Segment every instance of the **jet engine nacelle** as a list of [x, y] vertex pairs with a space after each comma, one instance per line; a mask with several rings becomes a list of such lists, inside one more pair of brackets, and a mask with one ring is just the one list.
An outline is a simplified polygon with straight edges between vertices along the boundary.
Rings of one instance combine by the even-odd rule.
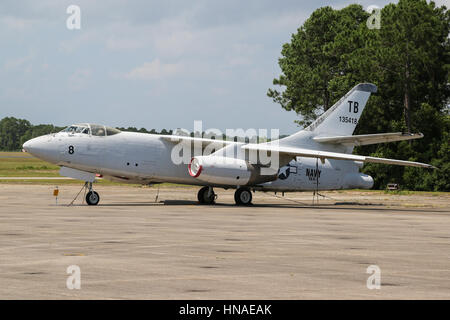
[[364, 174], [359, 172], [357, 173], [350, 173], [345, 176], [343, 186], [344, 184], [344, 188], [348, 189], [355, 188], [367, 189], [371, 189], [374, 183], [374, 182], [373, 178], [369, 175]]
[[253, 165], [245, 160], [218, 156], [200, 156], [192, 158], [192, 159], [188, 167], [189, 174], [193, 177], [203, 182], [218, 185], [233, 185], [240, 186], [250, 184], [254, 184], [277, 180], [277, 174], [271, 175], [261, 175], [261, 167]]

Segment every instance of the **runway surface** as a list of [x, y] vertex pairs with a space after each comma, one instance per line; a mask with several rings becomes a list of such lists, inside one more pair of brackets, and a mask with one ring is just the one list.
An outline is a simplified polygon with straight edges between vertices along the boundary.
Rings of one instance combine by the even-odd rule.
[[[256, 193], [252, 207], [237, 207], [233, 205], [233, 192], [218, 189], [218, 204], [214, 206], [200, 206], [195, 203], [197, 188], [162, 188], [155, 203], [157, 188], [98, 186], [102, 202], [96, 207], [87, 207], [78, 199], [73, 206], [67, 206], [82, 186], [61, 185], [57, 207], [52, 192], [54, 186], [0, 184], [0, 299], [327, 299], [408, 299], [450, 299], [450, 194], [432, 195], [393, 195], [365, 192], [325, 192], [327, 199], [321, 199], [318, 206], [311, 206], [313, 196], [309, 193], [288, 194], [282, 199], [269, 194]], [[81, 289], [68, 290], [66, 269], [72, 265], [80, 266], [81, 273]], [[377, 265], [381, 272], [381, 288], [369, 290], [367, 286], [367, 267]]]

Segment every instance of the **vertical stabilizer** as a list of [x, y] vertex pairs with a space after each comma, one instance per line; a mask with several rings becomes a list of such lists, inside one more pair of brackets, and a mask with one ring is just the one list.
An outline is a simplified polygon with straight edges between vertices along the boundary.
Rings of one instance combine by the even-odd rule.
[[280, 144], [293, 145], [297, 145], [301, 143], [305, 136], [305, 132], [312, 132], [314, 136], [347, 136], [352, 135], [369, 98], [371, 93], [375, 93], [377, 89], [376, 85], [369, 83], [362, 83], [357, 85], [353, 88], [337, 102], [324, 113], [320, 116], [309, 126], [303, 130], [288, 137], [280, 140]]
[[352, 135], [369, 98], [371, 93], [375, 93], [377, 91], [377, 87], [373, 84], [367, 83], [363, 83], [357, 85], [309, 126], [305, 130], [314, 132], [318, 135], [340, 135], [345, 136]]

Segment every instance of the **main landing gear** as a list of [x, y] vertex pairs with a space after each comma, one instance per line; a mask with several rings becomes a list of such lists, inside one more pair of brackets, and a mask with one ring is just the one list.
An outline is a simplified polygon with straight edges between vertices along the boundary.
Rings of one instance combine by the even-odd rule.
[[200, 204], [214, 204], [215, 200], [216, 200], [217, 196], [214, 192], [213, 188], [211, 187], [204, 187], [199, 190], [197, 197]]
[[98, 193], [94, 191], [92, 186], [92, 182], [89, 182], [88, 185], [89, 191], [86, 195], [86, 203], [89, 205], [96, 205], [99, 203], [100, 199], [100, 197]]
[[249, 188], [243, 187], [239, 187], [235, 192], [234, 198], [236, 203], [236, 205], [247, 206], [247, 205], [251, 205], [252, 197], [251, 191]]
[[[234, 197], [236, 205], [244, 206], [251, 205], [252, 199], [251, 189], [245, 187], [241, 187], [236, 190]], [[199, 190], [197, 197], [200, 204], [214, 204], [217, 197], [212, 187], [204, 187]]]

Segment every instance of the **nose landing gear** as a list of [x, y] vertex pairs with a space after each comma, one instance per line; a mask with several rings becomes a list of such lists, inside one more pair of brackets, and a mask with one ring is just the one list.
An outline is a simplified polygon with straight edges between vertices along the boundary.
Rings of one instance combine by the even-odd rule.
[[92, 182], [89, 182], [88, 186], [89, 190], [89, 191], [86, 195], [86, 203], [89, 205], [96, 205], [99, 203], [100, 199], [100, 197], [98, 193], [93, 190], [92, 186]]
[[100, 197], [98, 193], [94, 191], [92, 186], [92, 182], [86, 181], [82, 188], [81, 189], [69, 205], [71, 207], [84, 189], [86, 193], [86, 189], [90, 190], [89, 191], [85, 196], [86, 203], [89, 205], [96, 205], [99, 203], [100, 199]]

